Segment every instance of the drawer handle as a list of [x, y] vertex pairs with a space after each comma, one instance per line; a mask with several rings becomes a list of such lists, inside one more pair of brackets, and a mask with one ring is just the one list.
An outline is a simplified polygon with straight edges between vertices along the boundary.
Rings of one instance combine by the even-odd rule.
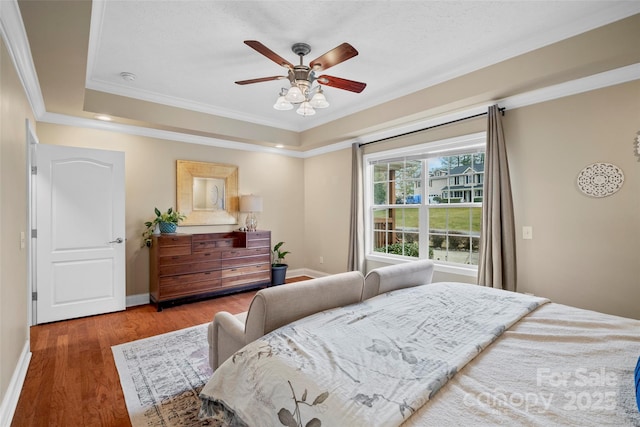
[[205, 253], [204, 256], [209, 256], [212, 254], [210, 253]]
[[210, 273], [212, 272], [206, 272], [203, 274], [208, 275], [212, 274]]
[[172, 255], [171, 259], [175, 260], [180, 258], [177, 256], [173, 256]]

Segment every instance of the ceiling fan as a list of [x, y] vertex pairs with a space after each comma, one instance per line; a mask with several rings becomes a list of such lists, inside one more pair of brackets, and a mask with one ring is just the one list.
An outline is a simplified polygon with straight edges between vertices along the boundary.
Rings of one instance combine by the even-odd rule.
[[283, 88], [273, 108], [280, 110], [289, 110], [293, 108], [293, 104], [300, 104], [297, 113], [305, 116], [315, 114], [314, 108], [325, 108], [329, 105], [322, 91], [321, 85], [328, 86], [357, 93], [362, 92], [367, 85], [364, 83], [327, 75], [319, 75], [320, 72], [358, 55], [358, 51], [347, 43], [343, 43], [312, 61], [307, 65], [303, 65], [303, 58], [311, 51], [311, 47], [305, 43], [295, 43], [291, 49], [300, 59], [299, 65], [294, 65], [274, 52], [258, 41], [247, 39], [244, 43], [269, 59], [281, 66], [288, 69], [288, 74], [284, 76], [273, 76], [246, 80], [236, 81], [237, 85], [243, 85], [276, 80], [288, 79], [291, 85], [289, 89]]

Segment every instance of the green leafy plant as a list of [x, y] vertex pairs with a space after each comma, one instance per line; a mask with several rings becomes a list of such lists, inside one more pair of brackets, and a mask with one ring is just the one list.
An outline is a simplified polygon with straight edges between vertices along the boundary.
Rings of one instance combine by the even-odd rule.
[[289, 251], [282, 250], [282, 245], [285, 243], [281, 241], [277, 243], [274, 247], [272, 252], [273, 254], [273, 261], [272, 265], [284, 264], [284, 259], [286, 255], [292, 253]]
[[157, 207], [153, 209], [157, 217], [152, 221], [148, 221], [143, 224], [147, 227], [142, 234], [143, 240], [143, 246], [149, 247], [151, 244], [151, 237], [154, 231], [157, 224], [162, 223], [173, 223], [177, 225], [187, 217], [176, 210], [175, 212], [170, 206], [167, 211], [161, 212]]

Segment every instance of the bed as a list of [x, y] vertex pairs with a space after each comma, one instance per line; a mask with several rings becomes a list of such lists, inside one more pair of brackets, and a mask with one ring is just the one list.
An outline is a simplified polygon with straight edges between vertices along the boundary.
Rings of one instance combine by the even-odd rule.
[[533, 425], [640, 426], [634, 379], [634, 369], [640, 353], [640, 321], [613, 316], [553, 303], [543, 298], [461, 283], [435, 283], [387, 292], [356, 304], [324, 311], [284, 326], [245, 346], [219, 367], [201, 392], [201, 416], [224, 426], [334, 426]]

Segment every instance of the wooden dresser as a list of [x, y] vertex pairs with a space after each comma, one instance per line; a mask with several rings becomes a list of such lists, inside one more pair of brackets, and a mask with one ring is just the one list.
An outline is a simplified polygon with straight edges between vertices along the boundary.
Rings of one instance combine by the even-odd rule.
[[260, 287], [269, 286], [271, 282], [271, 246], [270, 231], [236, 232], [193, 234], [162, 234], [152, 236], [152, 243], [150, 249], [150, 300], [158, 306], [158, 311], [162, 310], [163, 305], [214, 296]]

